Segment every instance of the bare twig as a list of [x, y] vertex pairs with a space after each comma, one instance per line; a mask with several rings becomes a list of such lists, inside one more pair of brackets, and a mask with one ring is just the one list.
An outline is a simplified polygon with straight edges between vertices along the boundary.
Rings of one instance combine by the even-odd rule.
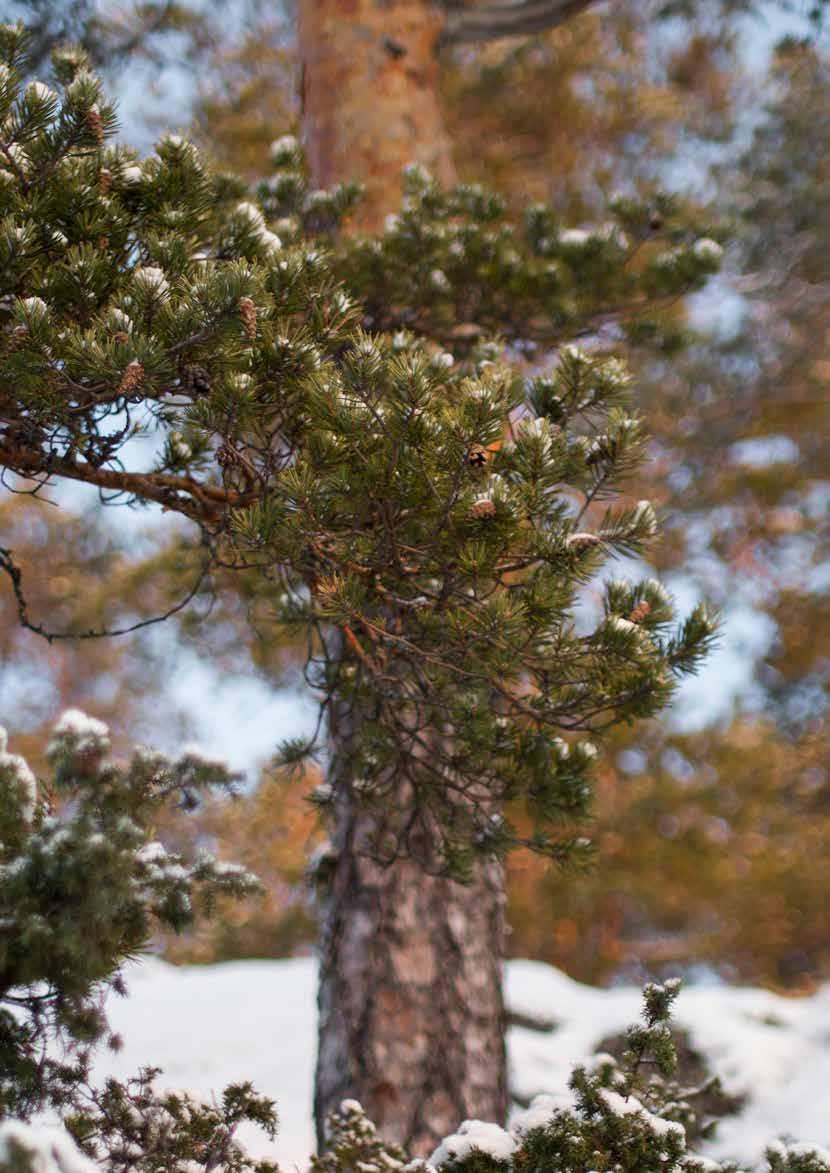
[[30, 619], [28, 605], [23, 588], [21, 568], [15, 563], [11, 550], [0, 547], [0, 569], [7, 574], [11, 582], [21, 626], [52, 643], [59, 640], [83, 640], [114, 637], [130, 634], [141, 629], [164, 621], [181, 611], [190, 603], [199, 591], [209, 572], [213, 559], [209, 551], [193, 584], [185, 596], [163, 613], [121, 628], [107, 629], [89, 629], [77, 632], [58, 632], [49, 630], [41, 624]]

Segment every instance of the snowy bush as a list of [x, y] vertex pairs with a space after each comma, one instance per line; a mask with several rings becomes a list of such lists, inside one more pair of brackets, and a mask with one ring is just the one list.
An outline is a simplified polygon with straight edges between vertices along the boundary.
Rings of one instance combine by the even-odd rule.
[[[643, 1020], [627, 1031], [628, 1047], [619, 1065], [610, 1055], [596, 1055], [590, 1066], [574, 1069], [568, 1095], [540, 1095], [512, 1120], [508, 1130], [488, 1121], [470, 1120], [463, 1122], [454, 1134], [443, 1139], [428, 1159], [409, 1160], [397, 1147], [384, 1144], [356, 1101], [347, 1101], [329, 1119], [329, 1148], [324, 1156], [312, 1160], [312, 1173], [386, 1173], [397, 1170], [407, 1173], [725, 1173], [750, 1173], [735, 1165], [695, 1154], [687, 1148], [687, 1135], [698, 1126], [698, 1101], [711, 1084], [686, 1089], [675, 1081], [676, 1056], [670, 1025], [671, 1006], [679, 991], [679, 982], [645, 986]], [[830, 1173], [830, 1153], [808, 1145], [776, 1142], [768, 1148], [762, 1173]]]
[[[89, 1085], [89, 1065], [95, 1045], [109, 1035], [102, 1002], [107, 991], [124, 994], [121, 965], [142, 950], [155, 927], [183, 928], [222, 894], [239, 895], [252, 891], [258, 883], [248, 872], [199, 852], [192, 859], [168, 852], [152, 835], [153, 823], [165, 806], [193, 811], [208, 787], [233, 788], [237, 778], [226, 765], [189, 748], [176, 760], [140, 747], [125, 766], [111, 760], [108, 727], [76, 710], [68, 710], [57, 724], [47, 752], [53, 775], [39, 784], [24, 758], [8, 751], [6, 730], [0, 730], [0, 1064], [0, 1115], [26, 1118], [45, 1108], [57, 1109], [87, 1154], [105, 1159], [107, 1169], [185, 1172], [196, 1166], [230, 1170], [273, 1169], [271, 1164], [251, 1164], [232, 1139], [238, 1122], [251, 1119], [272, 1133], [277, 1125], [273, 1107], [245, 1085], [227, 1088], [219, 1105], [198, 1105], [186, 1097], [155, 1092], [153, 1070], [124, 1085], [111, 1080], [102, 1091]], [[20, 1123], [5, 1125], [0, 1170], [40, 1173], [83, 1170], [59, 1136], [28, 1131]]]

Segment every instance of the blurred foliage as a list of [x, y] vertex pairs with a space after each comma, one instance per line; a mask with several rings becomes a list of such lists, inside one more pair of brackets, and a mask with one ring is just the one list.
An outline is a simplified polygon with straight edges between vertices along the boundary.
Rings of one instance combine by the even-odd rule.
[[607, 979], [621, 972], [677, 972], [703, 962], [728, 977], [800, 989], [830, 974], [830, 923], [823, 866], [830, 834], [828, 818], [826, 711], [830, 666], [827, 561], [828, 375], [830, 268], [827, 206], [830, 159], [830, 69], [814, 46], [787, 41], [777, 50], [767, 88], [768, 106], [738, 167], [722, 165], [716, 177], [739, 226], [732, 294], [741, 296], [733, 328], [703, 339], [679, 365], [652, 363], [641, 405], [655, 437], [648, 489], [667, 517], [659, 567], [696, 578], [724, 607], [740, 601], [772, 619], [775, 635], [756, 672], [755, 711], [702, 734], [673, 739], [655, 728], [649, 738], [620, 746], [598, 794], [596, 827], [601, 866], [594, 874], [565, 883], [522, 861], [513, 869], [512, 890], [513, 953], [543, 957], [586, 979]]
[[693, 972], [702, 965], [726, 978], [803, 991], [830, 972], [830, 914], [824, 894], [830, 877], [826, 846], [830, 835], [830, 795], [826, 736], [815, 733], [793, 746], [773, 726], [742, 720], [722, 731], [664, 741], [658, 734], [650, 745], [622, 748], [600, 782], [595, 831], [602, 867], [567, 884], [526, 858], [516, 860], [511, 869], [511, 953], [547, 960], [584, 980], [603, 982], [618, 976], [638, 980], [646, 973]]
[[[772, 725], [742, 720], [725, 730], [667, 740], [656, 728], [645, 744], [618, 744], [614, 757], [599, 771], [594, 834], [602, 866], [564, 879], [528, 854], [516, 854], [509, 863], [509, 954], [546, 960], [581, 980], [603, 983], [621, 977], [638, 982], [648, 974], [692, 973], [702, 966], [728, 980], [750, 981], [793, 991], [806, 991], [830, 972], [830, 913], [825, 896], [830, 877], [826, 845], [830, 836], [827, 738], [817, 732], [792, 745]], [[179, 962], [294, 955], [310, 949], [315, 933], [314, 905], [308, 869], [309, 849], [321, 843], [316, 817], [308, 798], [309, 778], [267, 777], [254, 790], [231, 801], [217, 799], [186, 826], [193, 842], [244, 864], [264, 880], [267, 894], [221, 909], [211, 923], [165, 942], [166, 956]], [[171, 849], [184, 850], [189, 843], [179, 822], [169, 820], [158, 832]]]
[[158, 829], [162, 841], [180, 851], [202, 847], [214, 851], [219, 858], [238, 862], [258, 876], [264, 890], [246, 901], [228, 902], [212, 920], [198, 923], [193, 929], [163, 938], [164, 955], [173, 962], [208, 962], [218, 959], [289, 956], [309, 950], [316, 930], [309, 860], [322, 840], [317, 811], [308, 798], [309, 791], [322, 777], [314, 768], [293, 773], [267, 771], [253, 789], [230, 800], [219, 797], [208, 803], [197, 819], [184, 819], [173, 811]]
[[767, 110], [737, 168], [721, 168], [719, 176], [739, 228], [733, 265], [738, 272], [723, 304], [732, 321], [695, 349], [674, 373], [659, 364], [642, 405], [654, 434], [663, 505], [670, 518], [662, 565], [698, 574], [721, 603], [737, 597], [773, 619], [776, 635], [757, 677], [768, 713], [791, 733], [808, 731], [825, 713], [830, 672], [830, 626], [827, 622], [828, 482], [830, 335], [827, 324], [830, 307], [830, 207], [830, 63], [813, 46], [786, 41], [779, 47], [771, 69]]
[[492, 43], [474, 54], [457, 52], [443, 70], [444, 105], [453, 139], [456, 161], [464, 178], [492, 183], [515, 203], [531, 198], [550, 200], [565, 216], [591, 215], [610, 190], [641, 188], [654, 180], [670, 157], [690, 139], [721, 140], [729, 135], [736, 88], [740, 83], [735, 30], [717, 9], [705, 19], [695, 17], [677, 40], [656, 32], [649, 7], [628, 3], [588, 12], [540, 38]]
[[299, 103], [295, 56], [285, 42], [284, 23], [271, 17], [260, 22], [244, 34], [240, 44], [222, 45], [216, 48], [207, 77], [200, 87], [200, 96], [194, 112], [194, 135], [202, 146], [220, 165], [254, 180], [261, 177], [269, 146], [278, 131], [295, 127], [299, 116]]
[[[30, 618], [57, 631], [83, 631], [106, 622], [115, 627], [120, 620], [150, 615], [155, 607], [165, 609], [177, 589], [176, 581], [153, 575], [151, 559], [136, 561], [137, 550], [152, 551], [151, 543], [141, 543], [139, 526], [128, 534], [105, 525], [100, 515], [78, 516], [31, 495], [6, 495], [0, 503], [0, 528], [3, 544], [15, 550], [26, 586]], [[44, 769], [47, 731], [55, 711], [73, 704], [92, 710], [111, 725], [115, 744], [123, 748], [130, 733], [140, 727], [142, 707], [157, 692], [158, 668], [147, 645], [137, 640], [97, 639], [47, 642], [21, 627], [14, 595], [6, 586], [0, 594], [0, 699], [5, 720], [13, 715], [20, 747], [37, 770]], [[189, 559], [178, 545], [170, 560], [183, 577]], [[114, 585], [119, 591], [120, 608], [116, 612], [107, 596]]]
[[56, 46], [71, 42], [82, 46], [97, 67], [110, 69], [126, 67], [140, 57], [158, 64], [172, 60], [192, 64], [213, 47], [220, 35], [219, 26], [220, 6], [210, 0], [205, 4], [176, 0], [133, 0], [99, 3], [94, 0], [1, 0], [0, 20], [10, 22], [23, 21], [32, 35], [28, 45], [28, 68], [31, 75], [44, 76], [50, 70], [50, 55]]
[[[758, 670], [769, 719], [737, 718], [724, 728], [675, 742], [653, 729], [648, 746], [619, 745], [618, 754], [647, 754], [637, 776], [609, 767], [597, 804], [597, 834], [603, 866], [592, 874], [567, 879], [519, 859], [511, 872], [512, 953], [546, 958], [582, 978], [607, 979], [639, 958], [656, 969], [707, 963], [727, 975], [791, 987], [803, 985], [830, 971], [822, 870], [812, 866], [830, 832], [822, 817], [822, 743], [815, 728], [828, 668], [826, 590], [811, 590], [827, 552], [821, 479], [827, 458], [827, 222], [828, 111], [827, 66], [815, 46], [788, 41], [778, 50], [770, 79], [761, 87], [735, 69], [735, 31], [706, 5], [695, 12], [696, 32], [642, 69], [646, 44], [643, 14], [623, 5], [602, 26], [592, 13], [543, 38], [457, 55], [444, 69], [445, 103], [460, 169], [468, 178], [494, 177], [507, 195], [543, 194], [573, 214], [587, 214], [601, 191], [621, 182], [637, 186], [689, 142], [727, 138], [737, 111], [764, 91], [769, 107], [737, 169], [732, 154], [713, 176], [717, 205], [742, 225], [734, 268], [743, 272], [723, 294], [741, 298], [737, 329], [704, 337], [678, 369], [651, 360], [641, 401], [655, 438], [646, 491], [662, 504], [669, 528], [659, 551], [660, 568], [688, 573], [725, 604], [739, 597], [769, 614], [777, 636]], [[790, 438], [799, 457], [749, 463], [732, 445], [767, 436]], [[684, 781], [677, 781], [666, 762], [685, 761]], [[246, 141], [235, 124], [234, 151]]]

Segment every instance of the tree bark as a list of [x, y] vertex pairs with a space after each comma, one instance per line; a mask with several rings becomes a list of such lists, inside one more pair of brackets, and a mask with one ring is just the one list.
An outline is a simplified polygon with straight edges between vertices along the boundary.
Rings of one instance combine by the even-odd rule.
[[[508, 1111], [502, 980], [505, 896], [502, 868], [494, 863], [479, 865], [469, 886], [429, 873], [422, 843], [418, 862], [407, 857], [384, 866], [371, 857], [371, 849], [382, 815], [356, 802], [349, 766], [356, 717], [333, 705], [331, 723], [331, 779], [336, 796], [332, 840], [336, 852], [323, 893], [320, 946], [319, 1043], [315, 1098], [318, 1144], [323, 1148], [326, 1116], [346, 1097], [359, 1100], [384, 1137], [402, 1144], [414, 1155], [425, 1155], [466, 1117], [502, 1121]], [[439, 103], [436, 46], [447, 16], [432, 0], [299, 0], [299, 41], [303, 72], [303, 132], [313, 181], [321, 187], [356, 179], [367, 187], [356, 227], [374, 231], [400, 203], [402, 168], [419, 161], [446, 185], [455, 181], [449, 141]], [[405, 810], [407, 795], [401, 791], [396, 807]]]
[[337, 182], [356, 180], [366, 185], [366, 195], [357, 213], [356, 226], [368, 230], [377, 229], [400, 201], [402, 168], [413, 161], [423, 164], [445, 185], [455, 181], [450, 142], [440, 108], [436, 46], [447, 19], [439, 6], [430, 0], [300, 0], [298, 28], [302, 76], [303, 133], [311, 173], [317, 186], [326, 187]]
[[423, 841], [418, 846], [419, 861], [405, 857], [383, 865], [371, 854], [375, 836], [386, 815], [356, 802], [349, 770], [350, 742], [355, 730], [355, 715], [335, 711], [330, 732], [332, 753], [331, 778], [335, 793], [334, 855], [323, 891], [323, 918], [320, 941], [319, 1040], [315, 1106], [319, 1148], [323, 1149], [325, 1118], [345, 1097], [359, 1100], [384, 1138], [403, 1144], [412, 1155], [426, 1155], [467, 1117], [503, 1122], [507, 1111], [505, 1016], [502, 991], [505, 898], [502, 866], [495, 862], [480, 863], [469, 886], [425, 870]]

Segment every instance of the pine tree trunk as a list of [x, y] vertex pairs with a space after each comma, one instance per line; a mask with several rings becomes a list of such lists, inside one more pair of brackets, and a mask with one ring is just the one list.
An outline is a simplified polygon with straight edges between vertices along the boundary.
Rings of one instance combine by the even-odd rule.
[[501, 865], [492, 862], [480, 865], [470, 886], [428, 873], [420, 863], [408, 857], [383, 866], [368, 854], [383, 814], [356, 804], [349, 775], [349, 743], [356, 725], [352, 714], [334, 713], [331, 730], [332, 778], [337, 796], [333, 843], [335, 854], [323, 896], [323, 921], [320, 940], [319, 1045], [315, 1098], [318, 1144], [323, 1145], [325, 1116], [345, 1098], [359, 1099], [384, 1138], [401, 1143], [414, 1155], [425, 1155], [467, 1117], [503, 1122], [507, 1109], [502, 972], [505, 897]]
[[[403, 1144], [415, 1155], [426, 1154], [465, 1118], [505, 1119], [507, 1092], [502, 973], [505, 898], [502, 869], [494, 863], [479, 866], [469, 887], [432, 874], [412, 858], [381, 866], [368, 854], [380, 816], [355, 803], [349, 776], [349, 747], [356, 718], [335, 710], [331, 723], [332, 779], [337, 796], [333, 842], [337, 852], [324, 893], [320, 946], [319, 1047], [314, 1100], [319, 1144], [323, 1146], [325, 1118], [345, 1097], [359, 1100], [384, 1137]], [[440, 109], [435, 45], [446, 15], [432, 0], [299, 0], [304, 139], [314, 183], [322, 187], [353, 179], [367, 185], [357, 227], [376, 230], [401, 201], [400, 171], [411, 161], [423, 163], [443, 184], [455, 181], [450, 144]], [[405, 808], [408, 795], [401, 793], [398, 809]]]
[[446, 20], [441, 8], [430, 0], [299, 0], [299, 44], [302, 67], [303, 130], [310, 168], [316, 184], [322, 188], [341, 181], [356, 180], [365, 184], [367, 191], [357, 216], [361, 228], [378, 229], [387, 213], [400, 201], [400, 172], [410, 161], [425, 164], [442, 183], [453, 183], [454, 176], [449, 139], [439, 105], [436, 42]]

